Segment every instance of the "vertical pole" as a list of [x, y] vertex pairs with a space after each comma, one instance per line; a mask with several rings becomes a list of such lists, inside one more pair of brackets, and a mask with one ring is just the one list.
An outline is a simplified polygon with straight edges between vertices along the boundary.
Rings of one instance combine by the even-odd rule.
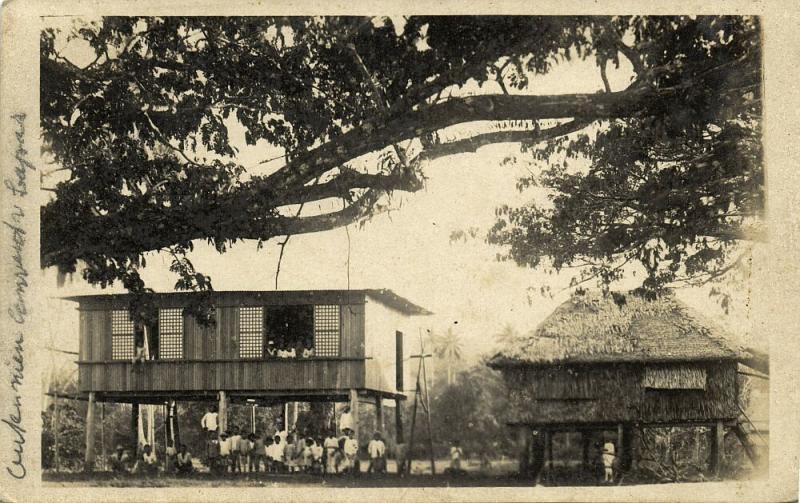
[[420, 375], [422, 367], [422, 356], [420, 356], [420, 362], [419, 362], [414, 395], [414, 403], [412, 409], [412, 415], [409, 446], [405, 460], [406, 462], [406, 472], [410, 474], [413, 457], [413, 453], [415, 430], [416, 425], [417, 409], [420, 391]]
[[520, 446], [519, 457], [519, 472], [521, 477], [529, 477], [531, 470], [530, 458], [531, 438], [531, 432], [529, 427], [525, 425], [520, 425], [517, 430], [518, 444]]
[[384, 431], [384, 421], [382, 401], [382, 397], [378, 394], [375, 399], [376, 409], [376, 431], [383, 435]]
[[89, 392], [86, 416], [85, 458], [84, 471], [90, 472], [94, 470], [95, 458], [95, 392]]
[[178, 419], [178, 415], [177, 402], [173, 401], [171, 403], [173, 435], [175, 443], [176, 449], [180, 444], [180, 431]]
[[256, 431], [256, 404], [252, 404], [252, 417], [251, 424], [252, 426], [251, 431], [254, 435]]
[[351, 414], [353, 418], [353, 425], [354, 437], [358, 442], [359, 434], [359, 410], [358, 408], [359, 404], [357, 390], [355, 389], [350, 389], [349, 395], [350, 403], [350, 408]]
[[554, 432], [548, 429], [549, 430], [545, 430], [546, 441], [547, 457], [547, 471], [552, 473], [553, 467], [553, 438]]
[[139, 408], [139, 404], [136, 402], [131, 402], [131, 426], [130, 430], [132, 443], [132, 449], [131, 454], [135, 457], [138, 451], [138, 430]]
[[402, 415], [402, 400], [395, 398], [395, 418], [396, 440], [396, 444], [400, 445], [404, 443], [404, 435]]
[[427, 377], [424, 352], [422, 348], [422, 365], [425, 399], [425, 405], [428, 434], [431, 469], [432, 475], [436, 475], [435, 464], [435, 457], [433, 447], [433, 442], [431, 421], [430, 404], [427, 381]]
[[710, 469], [715, 476], [718, 476], [720, 472], [722, 456], [724, 447], [723, 448], [724, 438], [724, 429], [722, 421], [717, 421], [712, 427], [711, 436]]
[[227, 431], [228, 427], [228, 412], [226, 392], [224, 391], [219, 391], [218, 418], [219, 433]]
[[54, 396], [54, 406], [53, 421], [54, 447], [54, 460], [56, 472], [60, 472], [59, 437], [60, 436], [59, 429], [59, 410], [58, 406], [59, 400], [58, 396]]
[[582, 465], [584, 469], [588, 469], [590, 465], [590, 453], [591, 435], [589, 431], [583, 430], [581, 433], [582, 457]]
[[101, 435], [101, 454], [103, 470], [107, 469], [106, 463], [107, 457], [104, 427], [105, 421], [105, 402], [101, 402], [101, 421], [100, 425]]
[[634, 445], [635, 437], [633, 433], [633, 428], [631, 424], [627, 423], [623, 424], [620, 451], [620, 467], [622, 471], [629, 471], [633, 465], [634, 459]]

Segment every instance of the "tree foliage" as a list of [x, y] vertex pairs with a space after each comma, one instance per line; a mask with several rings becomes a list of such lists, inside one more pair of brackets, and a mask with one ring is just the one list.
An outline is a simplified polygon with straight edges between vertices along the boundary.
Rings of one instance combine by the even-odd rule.
[[[758, 19], [737, 17], [413, 17], [399, 27], [389, 18], [324, 17], [256, 18], [111, 17], [79, 24], [69, 34], [46, 28], [41, 37], [41, 121], [45, 149], [65, 172], [42, 211], [42, 264], [70, 273], [80, 268], [86, 281], [103, 286], [119, 281], [134, 294], [148, 292], [138, 273], [148, 252], [165, 251], [173, 256], [178, 289], [208, 291], [212, 282], [185, 258], [196, 242], [207, 241], [222, 253], [238, 241], [320, 231], [366, 219], [385, 206], [384, 193], [420, 190], [426, 160], [500, 142], [519, 142], [533, 158], [548, 165], [538, 177], [520, 181], [521, 188], [537, 183], [551, 190], [552, 205], [503, 209], [488, 241], [510, 247], [507, 258], [535, 267], [545, 259], [555, 268], [587, 263], [604, 277], [614, 277], [620, 262], [638, 260], [648, 268], [647, 286], [654, 288], [676, 278], [679, 270], [691, 277], [722, 269], [734, 244], [763, 207], [760, 135], [760, 64]], [[607, 85], [606, 66], [628, 59], [635, 75], [628, 89], [558, 96], [536, 96], [533, 80], [568, 59], [592, 57]], [[258, 167], [239, 163], [234, 131], [242, 131], [247, 145], [272, 146], [284, 154], [277, 170], [268, 158]], [[95, 56], [89, 64], [79, 66], [60, 52], [65, 43], [77, 39], [87, 42]], [[446, 127], [494, 120], [491, 131], [474, 129], [468, 137], [446, 143], [439, 134]], [[301, 216], [305, 202], [338, 201], [342, 210]], [[469, 97], [458, 91], [469, 81], [480, 83], [483, 92]], [[589, 169], [571, 171], [567, 161], [588, 159]]]

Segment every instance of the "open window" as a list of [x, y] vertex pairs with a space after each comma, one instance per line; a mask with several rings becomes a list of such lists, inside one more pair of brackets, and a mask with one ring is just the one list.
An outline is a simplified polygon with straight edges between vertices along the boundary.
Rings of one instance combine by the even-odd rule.
[[286, 306], [270, 306], [265, 309], [266, 347], [267, 356], [288, 357], [310, 356], [309, 352], [313, 351], [314, 341], [314, 308], [310, 305], [290, 305]]

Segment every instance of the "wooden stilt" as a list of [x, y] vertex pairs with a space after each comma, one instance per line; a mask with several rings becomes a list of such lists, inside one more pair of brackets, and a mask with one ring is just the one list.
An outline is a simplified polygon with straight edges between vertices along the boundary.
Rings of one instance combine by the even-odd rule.
[[100, 433], [101, 433], [101, 457], [103, 470], [107, 469], [106, 463], [107, 461], [107, 457], [105, 437], [105, 430], [104, 426], [105, 422], [105, 404], [103, 401], [101, 404]]
[[89, 392], [86, 416], [85, 456], [84, 471], [90, 472], [94, 471], [95, 459], [95, 392]]
[[724, 433], [724, 427], [722, 421], [717, 421], [711, 428], [711, 441], [709, 467], [711, 472], [716, 476], [720, 474], [721, 463], [723, 451]]
[[350, 389], [349, 395], [350, 401], [350, 408], [353, 419], [353, 424], [354, 438], [358, 441], [359, 435], [359, 405], [358, 394], [356, 389]]
[[172, 413], [172, 420], [173, 436], [175, 440], [175, 445], [177, 449], [180, 445], [180, 431], [178, 419], [178, 411], [177, 402], [172, 401], [171, 405]]
[[399, 399], [395, 399], [395, 421], [396, 443], [399, 444], [404, 444], [404, 435], [402, 415], [402, 401]]
[[590, 465], [590, 457], [591, 435], [589, 431], [583, 430], [585, 431], [581, 431], [582, 460], [582, 467], [585, 469], [589, 469]]
[[375, 399], [376, 409], [376, 431], [383, 435], [384, 431], [384, 423], [383, 410], [382, 397], [378, 394]]
[[219, 391], [218, 419], [218, 425], [219, 433], [226, 432], [228, 428], [228, 403], [226, 393], [225, 391]]
[[621, 436], [619, 441], [620, 469], [623, 471], [630, 471], [632, 464], [633, 443], [632, 432], [632, 426], [629, 424], [623, 424], [621, 430]]
[[131, 444], [132, 446], [131, 455], [135, 457], [138, 451], [138, 420], [140, 411], [139, 408], [139, 404], [136, 402], [132, 402], [131, 407], [131, 431], [130, 429], [131, 437]]
[[550, 430], [545, 430], [545, 444], [547, 464], [546, 468], [548, 472], [551, 472], [553, 468], [553, 432]]
[[531, 428], [525, 425], [520, 425], [517, 430], [518, 444], [520, 448], [519, 455], [519, 472], [521, 477], [530, 477], [531, 473], [530, 451], [531, 447]]

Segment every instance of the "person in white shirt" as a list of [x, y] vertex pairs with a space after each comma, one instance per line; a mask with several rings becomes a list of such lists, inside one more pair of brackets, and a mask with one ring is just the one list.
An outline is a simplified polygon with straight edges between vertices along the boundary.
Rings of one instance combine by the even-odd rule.
[[323, 447], [325, 452], [324, 455], [325, 471], [329, 474], [337, 473], [336, 460], [336, 455], [339, 448], [339, 442], [332, 430], [324, 441]]
[[269, 446], [270, 450], [268, 454], [271, 458], [274, 471], [284, 471], [285, 467], [285, 447], [286, 445], [279, 435], [275, 435], [274, 439], [274, 443]]
[[615, 460], [615, 447], [613, 442], [606, 442], [603, 447], [602, 455], [602, 459], [604, 468], [604, 482], [612, 483], [614, 479], [613, 464]]
[[218, 415], [216, 406], [212, 406], [204, 415], [201, 420], [201, 427], [207, 435], [214, 434], [216, 433], [218, 426]]
[[461, 459], [463, 455], [463, 451], [458, 440], [454, 440], [452, 445], [450, 449], [450, 459], [451, 457], [450, 469], [455, 472], [461, 471]]
[[353, 431], [354, 420], [349, 406], [345, 406], [340, 417], [339, 424], [341, 432], [346, 435], [348, 434], [348, 430]]
[[228, 436], [227, 432], [222, 432], [220, 435], [219, 447], [220, 459], [220, 466], [223, 472], [227, 472], [229, 466], [231, 462], [231, 440]]
[[242, 468], [240, 460], [240, 446], [242, 438], [239, 432], [238, 428], [233, 428], [233, 434], [230, 438], [231, 454], [231, 469], [232, 473], [242, 472]]
[[385, 452], [386, 448], [379, 432], [375, 432], [373, 438], [369, 443], [367, 448], [370, 459], [368, 470], [369, 473], [385, 473]]
[[358, 454], [359, 447], [358, 442], [354, 437], [354, 431], [351, 429], [348, 430], [348, 436], [344, 443], [343, 451], [344, 451], [344, 471], [352, 473], [356, 473], [359, 471]]

